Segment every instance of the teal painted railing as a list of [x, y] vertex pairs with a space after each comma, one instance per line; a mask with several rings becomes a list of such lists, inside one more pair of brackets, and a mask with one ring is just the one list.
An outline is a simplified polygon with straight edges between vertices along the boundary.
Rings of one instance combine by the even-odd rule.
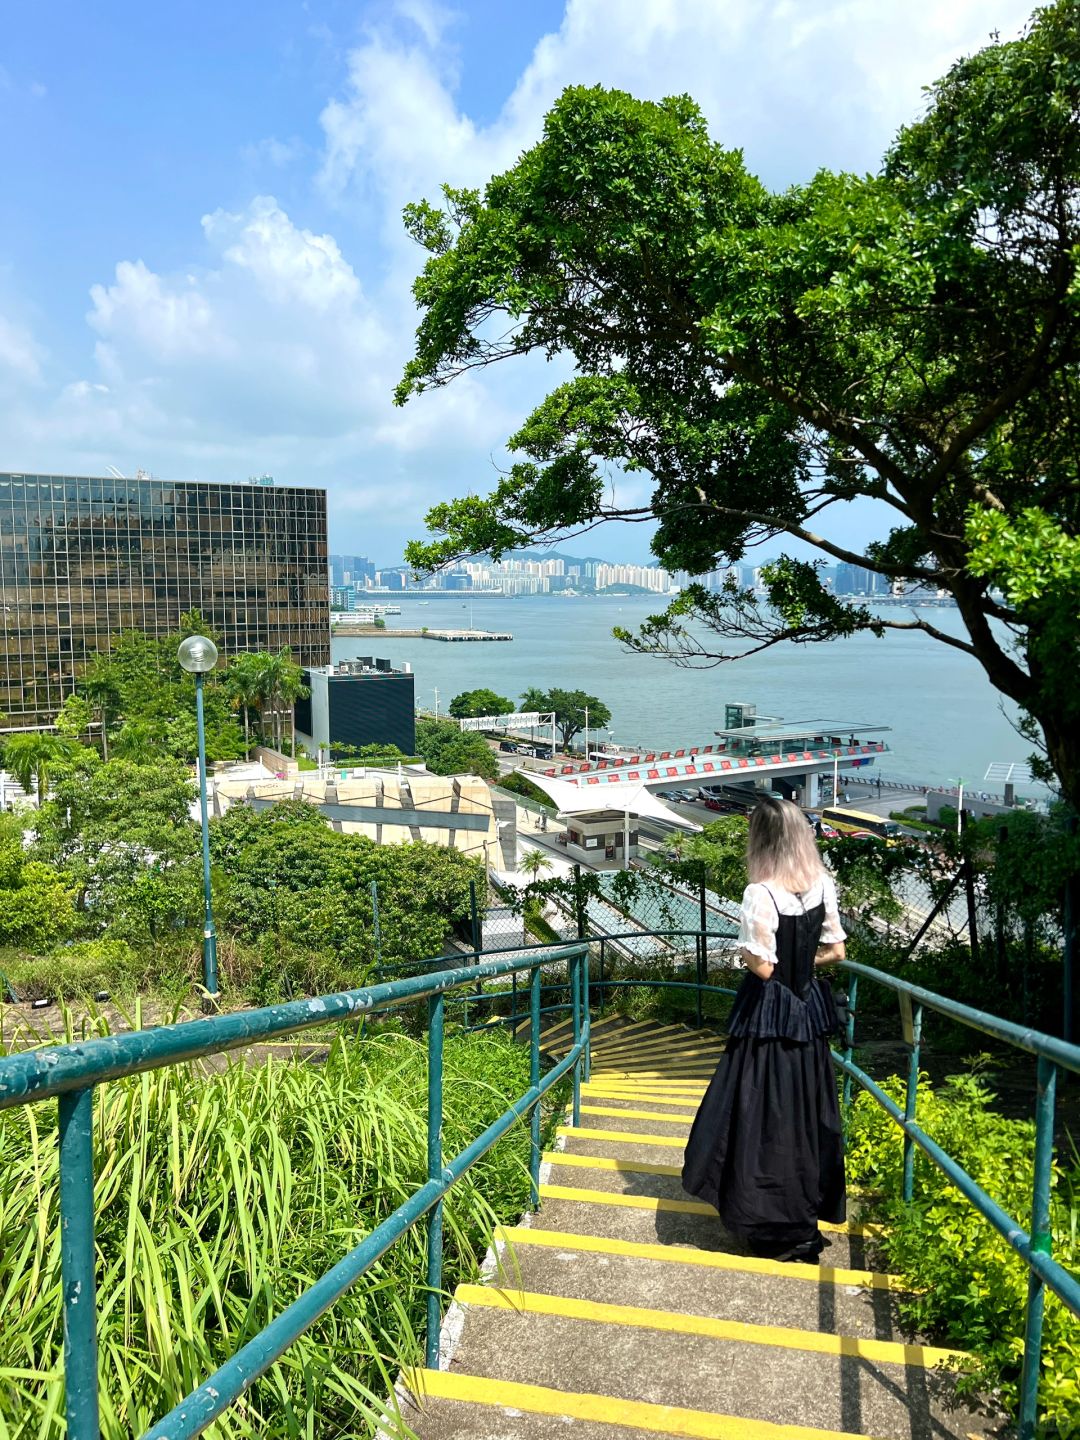
[[[143, 1440], [186, 1440], [199, 1434], [241, 1396], [247, 1388], [411, 1227], [428, 1215], [426, 1364], [438, 1367], [442, 1277], [442, 1207], [444, 1195], [488, 1149], [525, 1115], [530, 1120], [530, 1186], [532, 1207], [538, 1205], [541, 1130], [539, 1099], [568, 1072], [572, 1074], [574, 1124], [578, 1123], [581, 1081], [589, 1049], [588, 946], [575, 942], [521, 958], [497, 959], [328, 996], [0, 1057], [0, 1109], [56, 1098], [59, 1109], [61, 1258], [64, 1317], [65, 1402], [68, 1440], [100, 1440], [95, 1281], [93, 1115], [95, 1087], [130, 1075], [217, 1054], [333, 1022], [361, 1020], [404, 1001], [428, 1002], [428, 1181], [358, 1245], [147, 1432]], [[530, 1087], [466, 1149], [447, 1162], [442, 1153], [443, 1019], [447, 996], [462, 988], [526, 971], [529, 977]], [[540, 1078], [540, 971], [552, 962], [565, 966], [573, 1010], [572, 1044], [567, 1055]]]
[[[590, 978], [588, 941], [515, 949], [512, 955], [436, 971], [341, 994], [0, 1058], [0, 1109], [53, 1097], [58, 1098], [67, 1419], [69, 1440], [98, 1440], [96, 1329], [94, 1282], [92, 1113], [94, 1087], [129, 1074], [214, 1054], [335, 1021], [356, 1020], [406, 1000], [428, 999], [428, 1182], [369, 1236], [147, 1433], [143, 1440], [184, 1440], [199, 1433], [234, 1402], [323, 1312], [411, 1227], [428, 1214], [427, 1365], [438, 1366], [441, 1276], [441, 1203], [446, 1192], [519, 1118], [529, 1115], [531, 1202], [539, 1203], [540, 1097], [572, 1071], [574, 1124], [579, 1117], [581, 1079], [588, 1077], [591, 1002], [613, 989], [629, 985], [695, 991], [699, 1018], [704, 994], [732, 995], [732, 989], [707, 983], [705, 948], [707, 933], [656, 932], [657, 938], [696, 937], [694, 980]], [[1080, 1074], [1080, 1047], [997, 1018], [852, 961], [840, 963], [849, 978], [849, 1012], [844, 1052], [834, 1055], [844, 1075], [845, 1103], [856, 1081], [904, 1132], [904, 1198], [912, 1199], [915, 1149], [921, 1149], [1024, 1262], [1029, 1272], [1020, 1409], [1020, 1440], [1034, 1440], [1046, 1288], [1080, 1317], [1080, 1282], [1053, 1259], [1050, 1216], [1055, 1095], [1058, 1070]], [[1037, 1060], [1036, 1142], [1030, 1231], [1010, 1216], [916, 1122], [923, 1010], [930, 1010], [1031, 1055]], [[497, 998], [489, 991], [477, 996], [472, 987], [524, 972], [529, 976], [529, 1013], [498, 1018], [530, 1023], [530, 1082], [528, 1090], [475, 1141], [448, 1163], [441, 1154], [442, 1042], [445, 1003], [458, 996], [474, 1005]], [[903, 1110], [854, 1060], [856, 1000], [860, 979], [886, 987], [898, 995], [910, 1059]], [[573, 1018], [572, 1044], [564, 1059], [540, 1078], [540, 1015], [568, 1008]], [[543, 1007], [541, 969], [550, 963], [566, 966], [566, 978], [553, 988], [570, 999]], [[604, 938], [600, 947], [623, 938], [644, 938], [639, 930]], [[422, 966], [448, 964], [445, 956]]]
[[[1041, 1363], [1045, 1291], [1049, 1289], [1080, 1318], [1080, 1282], [1053, 1259], [1050, 1213], [1056, 1082], [1059, 1069], [1080, 1075], [1080, 1047], [953, 1001], [893, 976], [847, 960], [839, 966], [850, 977], [848, 1018], [844, 1053], [834, 1055], [844, 1074], [845, 1104], [850, 1102], [852, 1079], [864, 1088], [904, 1132], [903, 1197], [909, 1203], [913, 1199], [915, 1149], [919, 1149], [938, 1166], [977, 1212], [991, 1225], [1028, 1267], [1029, 1280], [1024, 1322], [1024, 1355], [1020, 1389], [1019, 1440], [1034, 1440], [1037, 1427], [1037, 1400]], [[1032, 1212], [1029, 1232], [999, 1206], [989, 1194], [916, 1123], [916, 1111], [924, 1009], [930, 1010], [1036, 1058], [1035, 1141]], [[909, 1064], [903, 1110], [853, 1061], [856, 1006], [859, 978], [890, 989], [898, 995]]]

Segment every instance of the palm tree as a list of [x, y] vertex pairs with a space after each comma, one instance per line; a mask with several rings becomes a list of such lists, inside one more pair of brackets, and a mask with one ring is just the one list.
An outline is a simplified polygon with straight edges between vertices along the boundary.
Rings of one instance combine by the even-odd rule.
[[76, 742], [67, 737], [28, 731], [10, 735], [4, 745], [4, 761], [24, 792], [29, 793], [35, 785], [39, 807], [43, 804], [46, 796], [49, 772], [56, 764], [73, 759], [80, 748]]
[[116, 735], [114, 741], [114, 754], [118, 757], [139, 764], [146, 763], [154, 759], [159, 750], [159, 737], [153, 725], [149, 721], [133, 720], [124, 724]]
[[260, 656], [256, 654], [242, 654], [234, 657], [225, 675], [225, 688], [235, 705], [242, 711], [246, 754], [250, 759], [250, 711], [258, 707], [263, 694], [263, 682], [259, 662]]
[[539, 878], [540, 874], [552, 867], [552, 862], [549, 856], [536, 849], [530, 849], [523, 857], [520, 863], [520, 868], [531, 876], [531, 881], [535, 883]]
[[[251, 656], [252, 671], [256, 677], [256, 691], [261, 709], [270, 708], [272, 718], [274, 747], [281, 754], [284, 741], [283, 706], [293, 707], [296, 700], [309, 692], [303, 684], [302, 668], [292, 661], [290, 648], [286, 646], [275, 652], [257, 652]], [[293, 726], [293, 748], [295, 752], [295, 727]]]

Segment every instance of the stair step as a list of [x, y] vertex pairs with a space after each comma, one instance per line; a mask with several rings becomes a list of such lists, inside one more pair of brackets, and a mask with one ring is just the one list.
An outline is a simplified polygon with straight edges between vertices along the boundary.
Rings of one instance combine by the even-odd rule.
[[580, 1110], [583, 1115], [609, 1117], [625, 1117], [630, 1119], [680, 1125], [688, 1129], [696, 1114], [696, 1110], [683, 1110], [672, 1113], [608, 1105], [597, 1105], [589, 1103], [581, 1103]]
[[569, 1318], [597, 1323], [696, 1336], [706, 1339], [821, 1354], [853, 1356], [876, 1362], [929, 1368], [947, 1365], [958, 1366], [970, 1360], [963, 1352], [932, 1346], [843, 1335], [783, 1326], [753, 1324], [648, 1307], [590, 1301], [577, 1298], [489, 1286], [467, 1284], [459, 1286], [454, 1298], [463, 1305]]
[[[900, 1343], [909, 1338], [899, 1325], [895, 1307], [895, 1291], [856, 1284], [828, 1283], [808, 1284], [801, 1274], [791, 1277], [786, 1266], [768, 1273], [692, 1263], [696, 1251], [688, 1251], [690, 1259], [681, 1264], [679, 1249], [661, 1259], [651, 1258], [649, 1246], [629, 1246], [631, 1253], [576, 1249], [572, 1233], [553, 1245], [524, 1243], [498, 1246], [499, 1259], [493, 1283], [515, 1290], [670, 1311], [748, 1324], [760, 1323]], [[732, 1254], [723, 1257], [737, 1266], [742, 1257]]]
[[868, 1289], [903, 1292], [911, 1288], [898, 1277], [861, 1268], [838, 1267], [828, 1264], [813, 1265], [781, 1262], [712, 1249], [704, 1249], [685, 1244], [636, 1241], [614, 1236], [603, 1236], [552, 1228], [499, 1226], [495, 1237], [511, 1246], [539, 1246], [584, 1254], [615, 1255], [745, 1274], [808, 1282], [819, 1285], [857, 1286]]
[[[540, 1198], [569, 1201], [590, 1205], [603, 1205], [658, 1212], [716, 1218], [716, 1209], [709, 1203], [688, 1198], [677, 1181], [674, 1187], [679, 1194], [663, 1195], [644, 1193], [618, 1188], [625, 1180], [625, 1173], [617, 1172], [604, 1172], [603, 1177], [612, 1181], [612, 1188], [607, 1189], [566, 1186], [556, 1183], [540, 1184]], [[855, 1222], [835, 1224], [819, 1221], [819, 1229], [830, 1234], [858, 1236], [865, 1238], [878, 1238], [883, 1232], [880, 1226]]]
[[[449, 1412], [434, 1413], [435, 1429], [417, 1421], [426, 1440], [442, 1440], [442, 1436], [491, 1437], [490, 1420], [474, 1414], [470, 1427], [465, 1406], [500, 1407], [512, 1421], [517, 1412], [574, 1421], [595, 1422], [607, 1436], [615, 1426], [629, 1433], [640, 1432], [701, 1440], [861, 1440], [855, 1432], [823, 1430], [799, 1425], [782, 1425], [670, 1405], [627, 1400], [604, 1394], [572, 1392], [540, 1385], [499, 1380], [453, 1371], [410, 1371], [407, 1383], [427, 1414], [431, 1399], [458, 1402]], [[529, 1433], [508, 1428], [504, 1422], [497, 1434], [506, 1436]], [[530, 1431], [534, 1436], [550, 1435], [550, 1428]], [[575, 1427], [575, 1436], [591, 1440]]]
[[684, 1147], [684, 1138], [675, 1134], [661, 1135], [634, 1130], [615, 1130], [584, 1126], [563, 1125], [556, 1128], [556, 1136], [586, 1142], [639, 1146], [662, 1147], [682, 1154]]

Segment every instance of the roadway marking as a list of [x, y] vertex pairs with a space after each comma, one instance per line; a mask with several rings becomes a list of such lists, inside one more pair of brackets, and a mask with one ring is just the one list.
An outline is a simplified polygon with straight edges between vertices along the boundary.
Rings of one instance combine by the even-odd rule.
[[426, 1398], [441, 1398], [575, 1420], [584, 1420], [690, 1440], [873, 1440], [853, 1433], [779, 1424], [714, 1413], [595, 1394], [570, 1392], [534, 1385], [496, 1380], [449, 1371], [413, 1370], [406, 1375], [409, 1388], [421, 1403]]
[[465, 1283], [457, 1288], [454, 1299], [468, 1305], [554, 1316], [602, 1324], [610, 1324], [837, 1356], [850, 1356], [877, 1362], [926, 1368], [969, 1361], [968, 1354], [951, 1349], [810, 1331], [791, 1327], [761, 1325], [683, 1313], [486, 1286]]
[[564, 1231], [498, 1226], [494, 1237], [511, 1247], [532, 1245], [561, 1250], [692, 1265], [736, 1273], [745, 1273], [832, 1285], [911, 1293], [913, 1288], [898, 1277], [880, 1272], [828, 1266], [776, 1261], [715, 1251], [706, 1251], [687, 1246], [628, 1241], [609, 1237], [583, 1235]]

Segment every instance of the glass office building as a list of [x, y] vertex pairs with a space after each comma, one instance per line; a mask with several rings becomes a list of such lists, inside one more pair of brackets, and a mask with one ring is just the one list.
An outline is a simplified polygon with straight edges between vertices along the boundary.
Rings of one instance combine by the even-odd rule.
[[138, 629], [157, 636], [174, 632], [183, 613], [197, 608], [221, 638], [223, 655], [288, 646], [302, 666], [326, 665], [330, 658], [326, 491], [255, 483], [222, 484], [0, 473], [0, 595], [5, 620], [0, 673], [0, 727], [10, 729], [50, 723], [89, 658], [122, 630]]

